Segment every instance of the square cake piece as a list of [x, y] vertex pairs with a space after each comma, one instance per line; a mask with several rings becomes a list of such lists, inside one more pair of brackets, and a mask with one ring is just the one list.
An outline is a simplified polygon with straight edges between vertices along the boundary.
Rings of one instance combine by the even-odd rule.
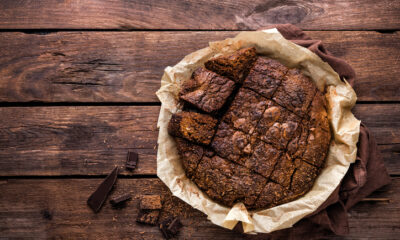
[[219, 74], [220, 75], [227, 77], [234, 81], [241, 84], [246, 77], [257, 57], [255, 48], [245, 48], [238, 51], [231, 55], [227, 56], [221, 56], [213, 58], [205, 62], [205, 67], [210, 70]]
[[182, 87], [180, 94], [180, 99], [181, 99], [202, 110], [208, 113], [216, 112], [218, 110], [224, 105], [227, 99], [230, 95], [234, 89], [235, 83], [231, 80], [225, 77], [219, 75], [215, 73], [204, 68], [198, 68], [193, 74], [190, 80], [185, 82]]
[[250, 136], [239, 130], [234, 129], [227, 124], [222, 121], [219, 125], [214, 138], [211, 144], [211, 146], [219, 156], [226, 158], [232, 161], [239, 162], [241, 155], [246, 154], [251, 154]]
[[278, 161], [283, 156], [283, 151], [277, 149], [271, 145], [259, 140], [257, 140], [251, 144], [251, 149], [252, 155], [248, 157], [247, 156], [243, 157], [240, 161], [244, 166], [253, 171], [258, 173], [264, 177], [269, 178], [276, 165]]
[[194, 182], [211, 198], [223, 204], [230, 206], [239, 201], [248, 206], [252, 206], [255, 202], [259, 194], [267, 182], [267, 179], [257, 174], [253, 173], [248, 169], [224, 159], [218, 156], [214, 156], [213, 158], [204, 157], [201, 161], [196, 171]]
[[275, 60], [263, 57], [258, 57], [253, 67], [244, 82], [242, 87], [248, 88], [267, 98], [271, 98], [280, 84], [285, 75], [289, 69], [283, 65], [279, 62]]
[[300, 163], [300, 159], [293, 159], [286, 155], [283, 155], [278, 161], [278, 162], [271, 176], [271, 180], [279, 184], [283, 187], [288, 189], [290, 188], [291, 180], [292, 175], [295, 173], [295, 170]]
[[305, 116], [317, 90], [317, 89], [313, 81], [301, 73], [299, 69], [290, 69], [284, 78], [283, 82], [278, 88], [273, 98], [278, 104], [288, 109], [293, 112], [299, 116], [303, 117]]
[[204, 152], [205, 151], [203, 146], [197, 145], [190, 142], [182, 138], [175, 138], [175, 139], [179, 155], [181, 159], [183, 168], [184, 168], [187, 177], [191, 178], [193, 175], [196, 169], [198, 164], [203, 156]]
[[206, 145], [210, 144], [212, 138], [213, 138], [218, 120], [214, 118], [209, 115], [192, 112], [178, 112], [180, 113], [173, 114], [169, 123], [168, 128], [168, 133], [173, 136], [178, 137], [184, 138], [190, 141], [197, 143]]
[[270, 102], [267, 107], [258, 123], [255, 131], [257, 136], [263, 141], [271, 144], [275, 147], [279, 149], [286, 149], [289, 142], [295, 137], [300, 134], [298, 129], [301, 118], [282, 107], [274, 103]]
[[230, 106], [228, 110], [225, 114], [222, 120], [227, 123], [234, 128], [242, 131], [246, 133], [252, 134], [258, 122], [262, 116], [267, 105], [270, 101], [256, 93], [248, 89], [241, 88], [235, 97]]

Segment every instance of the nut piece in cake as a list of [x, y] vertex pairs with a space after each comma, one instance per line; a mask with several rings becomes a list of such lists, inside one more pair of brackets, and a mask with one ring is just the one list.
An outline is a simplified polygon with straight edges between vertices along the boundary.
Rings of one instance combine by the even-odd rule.
[[209, 115], [192, 112], [178, 112], [180, 113], [173, 114], [168, 126], [168, 131], [170, 135], [183, 138], [193, 142], [208, 145], [211, 141], [211, 140], [214, 135], [216, 126], [218, 121]]
[[248, 75], [243, 84], [243, 88], [244, 87], [251, 89], [261, 95], [267, 98], [271, 98], [280, 84], [285, 75], [289, 69], [277, 61], [275, 60], [264, 57], [258, 57], [253, 67], [250, 71]]
[[317, 89], [313, 81], [304, 75], [297, 69], [290, 69], [284, 78], [283, 82], [278, 88], [273, 98], [278, 104], [287, 108], [291, 111], [298, 115], [302, 117], [306, 115], [308, 108], [310, 105], [317, 90]]
[[273, 145], [274, 146], [279, 149], [286, 149], [287, 145], [295, 136], [300, 134], [298, 127], [301, 120], [298, 116], [294, 114], [282, 107], [274, 103], [270, 102], [267, 107], [260, 120], [256, 128], [256, 133], [259, 137], [262, 140]]
[[231, 80], [225, 77], [219, 75], [215, 73], [204, 68], [198, 68], [193, 74], [191, 79], [183, 84], [180, 94], [180, 99], [181, 99], [202, 110], [208, 113], [214, 112], [220, 109], [224, 104], [232, 92], [236, 84]]
[[241, 88], [235, 97], [230, 106], [228, 110], [223, 117], [223, 121], [229, 124], [229, 125], [246, 133], [252, 134], [259, 120], [263, 114], [267, 104], [271, 102], [265, 98], [250, 90], [249, 89]]
[[219, 125], [214, 138], [211, 144], [211, 146], [219, 156], [238, 162], [241, 155], [247, 153], [251, 153], [250, 136], [239, 130], [235, 130], [222, 121]]
[[220, 75], [227, 77], [234, 81], [238, 83], [242, 83], [244, 79], [247, 75], [250, 69], [255, 61], [257, 57], [255, 48], [246, 48], [238, 51], [231, 55], [227, 56], [221, 56], [213, 58], [206, 62], [205, 63], [205, 67], [210, 70], [219, 74]]
[[242, 202], [251, 209], [263, 187], [266, 183], [267, 179], [257, 174], [253, 173], [248, 169], [217, 156], [212, 157], [214, 158], [203, 157], [196, 171], [195, 177], [194, 181], [210, 198], [227, 206], [232, 207], [237, 202]]

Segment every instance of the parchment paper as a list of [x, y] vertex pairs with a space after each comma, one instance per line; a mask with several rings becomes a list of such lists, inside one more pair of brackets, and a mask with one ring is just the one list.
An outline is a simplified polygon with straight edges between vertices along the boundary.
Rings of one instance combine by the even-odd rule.
[[[167, 67], [161, 80], [161, 87], [156, 93], [162, 104], [158, 121], [159, 134], [158, 141], [157, 168], [157, 175], [170, 189], [173, 194], [197, 209], [205, 213], [214, 224], [231, 229], [241, 220], [245, 233], [266, 233], [290, 227], [302, 218], [315, 211], [329, 196], [339, 184], [351, 164], [355, 161], [357, 149], [356, 145], [360, 129], [360, 121], [355, 118], [351, 112], [351, 108], [356, 104], [356, 94], [349, 84], [340, 80], [338, 75], [331, 67], [312, 52], [287, 40], [275, 29], [262, 30], [264, 31], [241, 32], [236, 37], [217, 42], [211, 42], [208, 47], [189, 54], [174, 67]], [[326, 87], [326, 97], [328, 105], [328, 114], [332, 132], [332, 138], [325, 166], [318, 177], [312, 189], [304, 196], [294, 201], [268, 209], [248, 212], [242, 203], [235, 204], [231, 209], [216, 203], [210, 199], [189, 179], [185, 176], [175, 144], [174, 139], [167, 133], [167, 126], [172, 114], [181, 110], [178, 104], [178, 94], [181, 84], [188, 79], [196, 68], [202, 66], [206, 60], [212, 57], [231, 53], [239, 49], [253, 46], [257, 49], [257, 53], [278, 60], [287, 66], [301, 69], [304, 74], [310, 77], [321, 91]]]

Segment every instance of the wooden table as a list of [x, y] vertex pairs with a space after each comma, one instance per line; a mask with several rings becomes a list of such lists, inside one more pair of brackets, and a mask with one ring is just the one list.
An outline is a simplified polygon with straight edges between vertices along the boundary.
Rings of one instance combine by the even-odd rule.
[[[98, 239], [158, 239], [162, 236], [157, 228], [135, 224], [138, 200], [142, 194], [168, 194], [168, 190], [156, 176], [156, 141], [158, 133], [156, 125], [160, 104], [154, 93], [159, 87], [164, 68], [175, 64], [188, 53], [207, 46], [208, 42], [233, 36], [240, 30], [250, 30], [276, 23], [292, 23], [306, 30], [311, 37], [322, 40], [332, 53], [347, 60], [355, 69], [358, 75], [355, 89], [359, 98], [354, 113], [375, 135], [393, 183], [374, 193], [350, 210], [350, 234], [346, 238], [370, 238], [393, 239], [400, 237], [400, 31], [400, 1], [394, 0], [375, 1], [371, 0], [267, 1], [175, 1], [75, 0], [55, 1], [2, 0], [0, 4], [0, 215], [0, 239], [30, 237], [36, 239], [44, 238], [67, 239], [87, 238]], [[86, 205], [86, 199], [114, 166], [123, 166], [129, 149], [140, 153], [140, 162], [134, 174], [123, 169], [115, 192], [131, 191], [133, 199], [124, 210], [113, 210], [107, 202], [99, 214], [94, 214]], [[176, 200], [172, 200], [181, 208], [183, 227], [179, 239], [241, 239], [246, 236], [214, 226], [201, 213]], [[339, 238], [326, 231], [315, 233], [320, 238]]]

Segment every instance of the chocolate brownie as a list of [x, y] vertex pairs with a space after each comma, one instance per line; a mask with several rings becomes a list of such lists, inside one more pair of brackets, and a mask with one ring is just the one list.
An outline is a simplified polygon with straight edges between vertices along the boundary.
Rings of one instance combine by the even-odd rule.
[[266, 184], [267, 179], [259, 175], [252, 172], [246, 168], [233, 163], [218, 156], [214, 156], [213, 158], [203, 157], [196, 171], [194, 181], [210, 198], [227, 206], [233, 206], [236, 202], [241, 201], [247, 206], [251, 208], [255, 202], [264, 185]]
[[250, 89], [267, 98], [271, 98], [280, 84], [289, 69], [277, 61], [264, 57], [258, 57], [253, 67], [244, 82], [242, 86]]
[[180, 113], [173, 114], [169, 123], [168, 127], [168, 131], [170, 135], [187, 139], [187, 140], [202, 144], [208, 145], [213, 137], [218, 120], [208, 115], [192, 112], [178, 112]]
[[243, 165], [249, 169], [254, 171], [267, 178], [269, 178], [277, 163], [280, 158], [283, 154], [283, 152], [275, 148], [271, 145], [259, 140], [252, 145], [252, 155], [248, 157], [247, 156], [242, 158]]
[[270, 101], [263, 97], [250, 90], [243, 88], [241, 88], [235, 97], [226, 113], [223, 118], [223, 121], [236, 129], [240, 130], [246, 133], [252, 134], [257, 123], [261, 118], [266, 107], [266, 106]]
[[208, 113], [215, 112], [221, 108], [234, 89], [235, 83], [231, 80], [225, 77], [223, 77], [213, 72], [201, 67], [196, 70], [193, 74], [191, 79], [183, 84], [180, 94], [180, 99], [181, 99], [202, 110]]
[[250, 146], [251, 139], [249, 135], [239, 130], [234, 129], [224, 122], [221, 122], [219, 125], [214, 138], [211, 144], [211, 146], [219, 156], [226, 158], [233, 161], [239, 161], [241, 155], [246, 154], [251, 154], [251, 144]]
[[273, 102], [270, 102], [267, 107], [262, 116], [256, 127], [256, 133], [260, 139], [280, 149], [286, 149], [289, 142], [295, 137], [300, 134], [298, 129], [301, 121], [301, 118], [289, 111]]
[[286, 108], [302, 117], [307, 114], [307, 110], [312, 101], [317, 89], [313, 81], [301, 73], [298, 69], [290, 69], [284, 78], [282, 84], [278, 88], [276, 92], [273, 97], [273, 100], [277, 102], [280, 105]]
[[[292, 201], [306, 194], [312, 187], [325, 162], [331, 138], [327, 107], [324, 94], [318, 90], [312, 80], [305, 76], [297, 69], [289, 69], [278, 61], [255, 55], [255, 50], [251, 48], [241, 50], [230, 56], [217, 57], [206, 62], [204, 68], [198, 68], [182, 88], [180, 98], [190, 103], [190, 107], [185, 108], [185, 112], [173, 115], [169, 125], [169, 133], [176, 137], [177, 148], [186, 174], [201, 190], [213, 200], [231, 208], [235, 203], [242, 202], [249, 209], [265, 209]], [[214, 116], [198, 113], [194, 111], [211, 113]]]
[[240, 50], [233, 54], [228, 56], [221, 56], [213, 58], [205, 62], [205, 67], [210, 70], [219, 74], [220, 75], [227, 77], [234, 81], [238, 83], [242, 83], [245, 77], [246, 77], [257, 57], [255, 48], [246, 48]]

